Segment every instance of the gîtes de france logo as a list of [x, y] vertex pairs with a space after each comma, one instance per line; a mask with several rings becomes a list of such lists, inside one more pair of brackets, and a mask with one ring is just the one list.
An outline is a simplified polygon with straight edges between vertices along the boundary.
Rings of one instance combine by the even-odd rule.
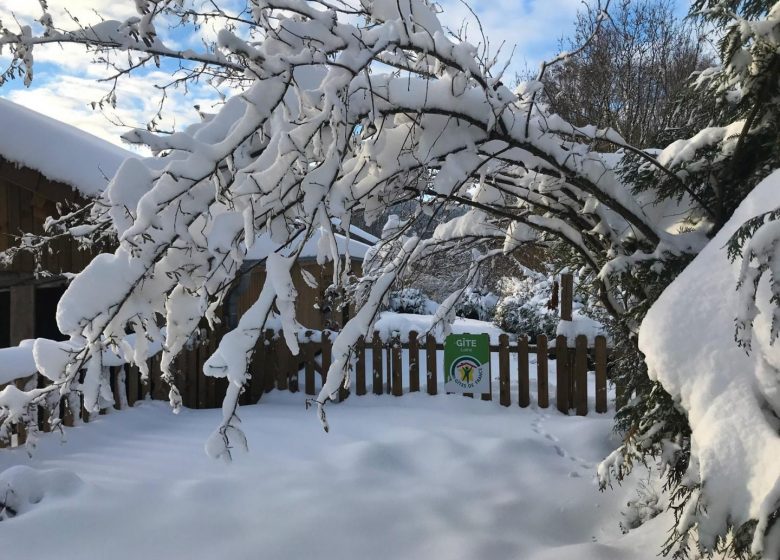
[[473, 389], [479, 386], [484, 376], [488, 374], [489, 369], [487, 365], [482, 365], [472, 357], [467, 356], [463, 356], [456, 359], [452, 364], [449, 373], [449, 381], [453, 382], [463, 389]]

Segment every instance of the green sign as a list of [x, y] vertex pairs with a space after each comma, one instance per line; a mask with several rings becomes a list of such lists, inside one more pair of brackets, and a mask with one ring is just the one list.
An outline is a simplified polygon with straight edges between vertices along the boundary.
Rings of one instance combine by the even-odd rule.
[[491, 393], [490, 350], [490, 343], [488, 334], [452, 334], [445, 339], [444, 352], [445, 376], [445, 390], [449, 392], [470, 393]]

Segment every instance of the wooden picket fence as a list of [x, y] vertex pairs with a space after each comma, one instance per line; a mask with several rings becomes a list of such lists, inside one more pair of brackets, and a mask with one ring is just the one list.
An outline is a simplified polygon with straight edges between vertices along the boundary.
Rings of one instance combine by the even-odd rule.
[[[590, 393], [595, 395], [595, 411], [601, 413], [607, 412], [607, 345], [604, 336], [596, 337], [594, 348], [589, 348], [586, 337], [580, 335], [572, 347], [568, 347], [566, 337], [560, 336], [550, 345], [546, 336], [538, 336], [534, 345], [523, 336], [511, 341], [505, 333], [499, 337], [499, 344], [490, 346], [491, 356], [497, 353], [498, 371], [498, 400], [501, 405], [508, 406], [514, 401], [523, 408], [531, 405], [531, 380], [529, 374], [531, 358], [535, 357], [537, 372], [536, 386], [537, 406], [547, 408], [550, 403], [548, 372], [551, 359], [556, 363], [556, 407], [564, 413], [588, 414]], [[384, 342], [377, 331], [369, 341], [360, 340], [353, 375], [355, 396], [388, 394], [398, 397], [408, 393], [426, 391], [430, 396], [439, 393], [438, 354], [445, 346], [431, 335], [420, 336], [415, 330], [403, 336], [399, 333]], [[268, 329], [257, 346], [250, 367], [251, 377], [240, 398], [241, 405], [256, 404], [263, 394], [275, 389], [315, 395], [325, 382], [332, 359], [332, 340], [336, 333], [306, 331], [298, 355], [292, 355], [280, 333]], [[225, 393], [228, 381], [204, 376], [201, 372], [203, 364], [217, 347], [219, 337], [213, 335], [207, 342], [185, 350], [177, 359], [177, 382], [185, 408], [219, 408]], [[161, 378], [158, 355], [149, 359], [150, 377], [143, 383], [138, 368], [127, 364], [110, 368], [109, 377], [114, 400], [113, 409], [121, 410], [145, 399], [168, 400], [168, 386]], [[74, 390], [69, 396], [63, 397], [53, 411], [66, 427], [91, 420], [91, 414], [84, 409], [82, 397]], [[38, 409], [38, 430], [45, 432], [50, 430], [50, 409], [41, 405]], [[45, 377], [39, 375], [15, 382], [22, 390], [44, 385]], [[13, 431], [13, 445], [21, 445], [26, 441], [27, 429], [18, 424]], [[517, 361], [516, 397], [511, 394], [510, 360]], [[342, 388], [339, 392], [339, 400], [345, 399], [349, 394]], [[408, 353], [408, 368], [403, 367], [403, 352]], [[481, 394], [482, 400], [493, 400], [493, 393]], [[366, 355], [367, 350], [371, 351], [370, 364]], [[105, 407], [100, 414], [106, 414], [111, 410]]]
[[[507, 334], [499, 336], [499, 344], [490, 346], [491, 356], [497, 353], [498, 369], [498, 396], [500, 405], [508, 406], [512, 403], [510, 371], [510, 360], [517, 360], [517, 405], [527, 408], [531, 403], [530, 359], [535, 356], [537, 369], [536, 390], [538, 407], [549, 408], [549, 360], [556, 362], [556, 406], [563, 413], [573, 410], [579, 415], [587, 415], [589, 406], [589, 394], [595, 395], [595, 411], [601, 413], [607, 412], [607, 343], [603, 336], [596, 337], [593, 348], [589, 348], [586, 336], [577, 337], [574, 346], [568, 347], [566, 337], [558, 336], [551, 346], [545, 335], [539, 336], [532, 345], [526, 337], [521, 336], [511, 342]], [[427, 391], [432, 396], [439, 392], [437, 352], [444, 350], [444, 345], [429, 334], [423, 337], [411, 330], [405, 337], [399, 333], [385, 342], [377, 331], [369, 341], [360, 340], [354, 370], [354, 392], [358, 397], [369, 393], [401, 396], [407, 392]], [[276, 366], [277, 389], [297, 391], [299, 387], [299, 375], [303, 374], [304, 390], [307, 395], [315, 395], [326, 379], [327, 370], [331, 362], [330, 333], [324, 332], [320, 340], [302, 343], [300, 355], [283, 357], [272, 361]], [[403, 367], [403, 352], [408, 353], [408, 368]], [[493, 393], [481, 394], [482, 400], [493, 400]], [[372, 351], [369, 364], [366, 355], [367, 350]], [[421, 350], [425, 353], [425, 365], [421, 360]], [[341, 399], [347, 395], [341, 390]]]

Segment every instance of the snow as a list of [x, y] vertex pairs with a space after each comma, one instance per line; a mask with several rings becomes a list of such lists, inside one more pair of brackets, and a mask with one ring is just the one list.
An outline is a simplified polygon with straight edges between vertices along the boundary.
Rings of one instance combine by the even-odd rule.
[[[252, 246], [247, 252], [245, 261], [261, 260], [267, 258], [269, 254], [278, 249], [280, 245], [272, 240], [270, 234], [265, 233], [256, 237]], [[348, 250], [350, 257], [363, 259], [370, 248], [370, 246], [354, 238], [350, 237], [348, 243], [346, 236], [335, 232], [335, 236], [339, 254], [344, 255]], [[305, 243], [300, 255], [301, 258], [316, 258], [320, 252], [319, 248], [323, 235], [322, 229], [316, 229], [309, 240]]]
[[749, 355], [734, 342], [735, 318], [740, 314], [741, 302], [736, 291], [741, 262], [729, 263], [726, 243], [743, 222], [780, 205], [780, 171], [776, 171], [754, 189], [719, 233], [664, 292], [646, 316], [640, 331], [640, 348], [645, 355], [651, 377], [660, 381], [668, 392], [677, 399], [687, 412], [691, 428], [693, 460], [689, 475], [691, 479], [703, 481], [705, 490], [702, 499], [708, 514], [698, 518], [700, 538], [710, 544], [727, 519], [737, 525], [756, 518], [760, 523], [753, 546], [755, 551], [767, 544], [766, 557], [776, 558], [780, 553], [780, 539], [775, 531], [774, 542], [763, 543], [761, 526], [780, 501], [780, 438], [766, 408], [780, 414], [776, 400], [779, 347], [768, 343], [772, 308], [768, 302], [766, 277], [759, 286], [758, 304], [761, 313], [755, 321], [757, 344]]
[[[211, 460], [202, 453], [203, 438], [219, 420], [220, 410], [187, 410], [174, 417], [164, 403], [148, 401], [65, 432], [68, 442], [62, 446], [59, 434], [42, 434], [32, 459], [21, 449], [0, 451], [0, 480], [45, 479], [53, 469], [71, 483], [56, 499], [45, 498], [14, 518], [0, 522], [4, 558], [47, 558], [72, 549], [87, 558], [104, 557], [107, 544], [114, 560], [146, 558], [233, 559], [278, 558], [448, 560], [550, 559], [577, 558], [581, 560], [654, 559], [667, 522], [655, 520], [624, 537], [614, 514], [634, 493], [627, 487], [604, 493], [598, 492], [593, 465], [614, 446], [611, 416], [567, 417], [550, 410], [509, 408], [456, 395], [352, 396], [345, 403], [328, 408], [333, 431], [326, 435], [303, 405], [304, 395], [272, 392], [259, 405], [242, 407], [240, 413], [251, 451], [236, 458], [229, 466]], [[32, 496], [45, 482], [25, 483]]]
[[37, 370], [33, 355], [31, 343], [34, 341], [23, 340], [18, 347], [0, 348], [0, 364], [2, 364], [2, 368], [0, 368], [0, 385], [6, 384], [18, 379], [35, 374]]
[[583, 335], [587, 337], [588, 343], [591, 346], [595, 344], [595, 338], [606, 334], [604, 327], [601, 323], [587, 316], [579, 309], [574, 309], [572, 313], [572, 320], [568, 321], [560, 320], [556, 330], [556, 336], [566, 336], [570, 346], [573, 346], [578, 336]]
[[45, 500], [47, 505], [55, 498], [64, 498], [76, 494], [83, 482], [73, 472], [62, 469], [36, 469], [23, 465], [17, 465], [0, 472], [0, 518], [24, 514]]
[[71, 126], [40, 114], [5, 99], [0, 99], [0, 155], [7, 160], [38, 171], [49, 179], [67, 184], [87, 196], [94, 197], [102, 192], [123, 161], [136, 155]]
[[[384, 311], [380, 316], [375, 325], [374, 329], [379, 331], [382, 339], [387, 340], [391, 338], [394, 332], [399, 332], [403, 341], [407, 341], [409, 331], [415, 331], [422, 335], [430, 330], [434, 321], [434, 315], [421, 315]], [[453, 323], [451, 333], [456, 334], [480, 334], [484, 333], [490, 336], [491, 344], [498, 344], [498, 339], [501, 334], [506, 334], [504, 331], [489, 322], [462, 318], [456, 318]]]

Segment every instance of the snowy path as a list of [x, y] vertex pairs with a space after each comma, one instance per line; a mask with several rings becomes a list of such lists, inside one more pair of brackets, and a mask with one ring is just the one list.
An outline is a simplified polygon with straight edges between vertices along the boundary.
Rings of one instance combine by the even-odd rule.
[[304, 411], [302, 394], [270, 393], [262, 405], [243, 408], [241, 415], [249, 437], [250, 454], [238, 454], [232, 466], [210, 461], [203, 452], [203, 441], [217, 422], [218, 410], [184, 411], [177, 418], [162, 403], [149, 402], [68, 431], [68, 443], [61, 445], [56, 435], [45, 436], [33, 460], [21, 450], [0, 451], [0, 471], [17, 463], [43, 469], [62, 468], [77, 473], [85, 483], [73, 496], [47, 498], [22, 515], [0, 524], [3, 557], [33, 559], [48, 557], [134, 559], [140, 558], [325, 559], [532, 559], [568, 557], [581, 559], [654, 558], [658, 548], [645, 542], [651, 536], [645, 527], [624, 538], [617, 527], [618, 513], [630, 490], [598, 493], [593, 475], [595, 463], [611, 448], [609, 416], [565, 417], [553, 411], [525, 410], [453, 396], [406, 395], [402, 398], [366, 396], [329, 408], [332, 433], [323, 433], [313, 413]]

